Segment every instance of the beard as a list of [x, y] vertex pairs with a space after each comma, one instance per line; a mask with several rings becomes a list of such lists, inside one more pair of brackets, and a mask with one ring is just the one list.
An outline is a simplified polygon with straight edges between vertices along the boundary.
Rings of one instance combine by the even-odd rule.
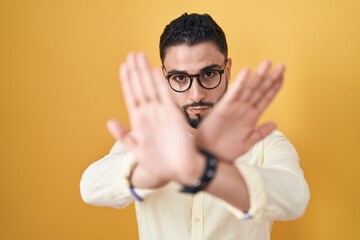
[[202, 117], [200, 114], [196, 114], [196, 117], [194, 118], [190, 117], [189, 113], [188, 115], [187, 109], [193, 107], [199, 107], [204, 106], [212, 108], [214, 105], [214, 103], [210, 102], [205, 102], [201, 101], [199, 102], [194, 102], [190, 104], [188, 104], [183, 106], [183, 111], [187, 120], [188, 124], [193, 128], [197, 128], [199, 125], [202, 119]]
[[[190, 117], [190, 116], [187, 111], [188, 108], [193, 107], [206, 106], [212, 108], [213, 108], [215, 104], [216, 103], [199, 101], [200, 102], [194, 102], [190, 104], [183, 105], [182, 108], [183, 111], [185, 115], [186, 119], [188, 123], [191, 127], [196, 129], [199, 125], [203, 118], [200, 114], [196, 114], [196, 117], [194, 118]], [[228, 89], [228, 83], [226, 83], [224, 91], [216, 102], [220, 101], [223, 96], [224, 96]]]

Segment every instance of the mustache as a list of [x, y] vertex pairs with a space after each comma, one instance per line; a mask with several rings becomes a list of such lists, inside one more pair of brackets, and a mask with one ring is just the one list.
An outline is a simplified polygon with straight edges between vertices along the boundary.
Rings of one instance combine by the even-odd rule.
[[184, 105], [183, 108], [185, 110], [192, 107], [202, 107], [200, 106], [213, 107], [214, 105], [214, 103], [210, 102], [206, 102], [201, 101], [197, 102], [192, 102], [194, 103]]

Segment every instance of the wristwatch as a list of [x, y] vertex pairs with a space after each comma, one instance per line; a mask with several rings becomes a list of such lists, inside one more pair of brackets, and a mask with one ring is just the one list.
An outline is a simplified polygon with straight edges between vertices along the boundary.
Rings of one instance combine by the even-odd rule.
[[184, 185], [180, 191], [181, 192], [194, 194], [205, 189], [210, 182], [211, 182], [214, 177], [216, 173], [218, 162], [217, 158], [214, 155], [207, 151], [203, 149], [199, 149], [200, 153], [204, 155], [206, 159], [206, 164], [204, 172], [201, 178], [199, 179], [194, 180], [194, 182], [190, 185]]

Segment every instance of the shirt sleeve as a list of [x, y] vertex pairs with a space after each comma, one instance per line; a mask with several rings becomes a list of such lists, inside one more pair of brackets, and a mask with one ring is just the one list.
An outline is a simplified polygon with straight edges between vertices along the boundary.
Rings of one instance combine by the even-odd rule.
[[[101, 159], [91, 164], [85, 171], [82, 176], [80, 183], [80, 191], [82, 199], [87, 203], [92, 205], [119, 208], [125, 207], [135, 200], [130, 191], [129, 177], [132, 169], [135, 165], [136, 161], [132, 153], [126, 149], [124, 145], [117, 141], [110, 151], [110, 153]], [[153, 189], [140, 189], [136, 188], [135, 191], [140, 197], [144, 199], [154, 191]]]
[[[248, 164], [235, 164], [245, 181], [248, 189], [250, 201], [250, 210], [246, 213], [226, 203], [226, 207], [239, 219], [247, 220], [251, 219], [255, 221], [274, 220], [289, 220], [298, 218], [302, 216], [308, 204], [310, 196], [308, 185], [304, 177], [302, 169], [300, 168], [298, 155], [295, 149], [288, 139], [280, 132], [276, 131], [265, 139], [259, 146], [261, 153], [261, 161], [260, 166]], [[255, 149], [252, 151], [260, 151]]]

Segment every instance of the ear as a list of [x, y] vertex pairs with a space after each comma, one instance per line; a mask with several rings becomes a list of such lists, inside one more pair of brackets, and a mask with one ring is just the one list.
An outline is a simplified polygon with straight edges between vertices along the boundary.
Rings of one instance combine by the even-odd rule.
[[231, 72], [232, 60], [233, 59], [229, 58], [227, 60], [227, 65], [225, 71], [225, 72], [227, 79], [226, 78], [227, 84], [229, 84], [231, 77]]

